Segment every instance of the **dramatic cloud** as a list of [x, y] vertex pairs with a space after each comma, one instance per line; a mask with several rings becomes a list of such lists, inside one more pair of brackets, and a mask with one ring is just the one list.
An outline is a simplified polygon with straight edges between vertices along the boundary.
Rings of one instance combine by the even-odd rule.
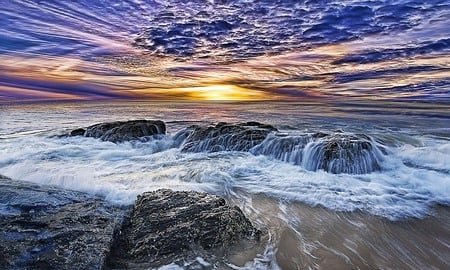
[[223, 1], [185, 1], [167, 0], [139, 1], [125, 0], [112, 3], [98, 0], [62, 1], [25, 1], [14, 0], [5, 2], [0, 11], [1, 20], [5, 22], [0, 30], [0, 100], [53, 99], [145, 99], [250, 100], [349, 99], [448, 98], [450, 56], [448, 30], [449, 5], [444, 1], [374, 1], [364, 2], [342, 1], [274, 1], [270, 0], [246, 1], [231, 0]]

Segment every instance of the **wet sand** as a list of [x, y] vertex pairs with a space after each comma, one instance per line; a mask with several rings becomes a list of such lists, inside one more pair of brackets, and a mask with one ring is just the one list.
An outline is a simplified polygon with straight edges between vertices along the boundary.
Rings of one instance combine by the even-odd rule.
[[[450, 208], [443, 206], [435, 207], [430, 215], [422, 219], [410, 219], [394, 221], [360, 212], [336, 212], [320, 207], [311, 207], [301, 203], [283, 202], [261, 195], [248, 195], [240, 194], [232, 201], [244, 209], [254, 222], [266, 232], [257, 247], [249, 249], [239, 248], [227, 259], [236, 266], [244, 266], [245, 262], [252, 260], [257, 253], [268, 269], [303, 269], [450, 269]], [[274, 251], [272, 255], [270, 245]]]

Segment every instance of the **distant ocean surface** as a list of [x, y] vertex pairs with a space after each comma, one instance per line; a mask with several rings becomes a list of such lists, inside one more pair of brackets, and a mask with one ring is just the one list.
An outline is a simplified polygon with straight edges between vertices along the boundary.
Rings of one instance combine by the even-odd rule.
[[[226, 197], [245, 208], [254, 218], [267, 226], [260, 208], [273, 204], [273, 213], [286, 211], [286, 207], [298, 205], [312, 206], [316, 211], [331, 210], [327, 215], [340, 215], [353, 212], [398, 222], [437, 215], [436, 207], [448, 207], [450, 200], [450, 110], [449, 104], [417, 103], [362, 103], [358, 104], [258, 102], [233, 103], [153, 102], [106, 102], [76, 103], [62, 103], [7, 105], [0, 105], [0, 173], [13, 178], [48, 185], [53, 185], [100, 195], [115, 204], [130, 205], [141, 192], [163, 188], [204, 191]], [[258, 121], [273, 125], [286, 135], [294, 137], [305, 133], [324, 132], [329, 133], [338, 132], [368, 135], [384, 152], [381, 158], [381, 171], [363, 174], [332, 174], [321, 170], [312, 171], [302, 165], [281, 161], [270, 156], [244, 152], [184, 153], [175, 145], [173, 137], [176, 133], [193, 124], [212, 124], [220, 121], [233, 122]], [[129, 119], [161, 119], [167, 123], [168, 135], [143, 142], [127, 142], [117, 144], [84, 137], [54, 137], [76, 128], [106, 121], [128, 120]], [[300, 212], [283, 213], [281, 220], [286, 227], [298, 222]], [[257, 202], [261, 196], [270, 201], [265, 203]], [[449, 216], [445, 209], [444, 218]]]

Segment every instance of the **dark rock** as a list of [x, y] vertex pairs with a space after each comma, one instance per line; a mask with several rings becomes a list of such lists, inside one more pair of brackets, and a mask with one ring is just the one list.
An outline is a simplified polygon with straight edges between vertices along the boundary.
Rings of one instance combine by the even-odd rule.
[[78, 192], [64, 190], [52, 187], [43, 187], [28, 182], [16, 181], [0, 176], [0, 269], [101, 269], [113, 241], [114, 230], [120, 227], [125, 210], [110, 206], [101, 199]]
[[335, 133], [323, 137], [310, 147], [305, 155], [305, 160], [303, 163], [306, 169], [311, 170], [317, 170], [322, 169], [328, 172], [336, 174], [342, 173], [357, 174], [364, 174], [382, 169], [380, 163], [382, 159], [382, 153], [375, 144], [367, 135], [360, 135], [340, 133]]
[[328, 136], [329, 134], [322, 132], [317, 132], [313, 134], [312, 137], [315, 138], [322, 138]]
[[180, 192], [163, 189], [157, 191], [144, 193], [138, 197], [129, 220], [121, 230], [122, 234], [118, 237], [119, 241], [116, 245], [117, 249], [112, 252], [109, 262], [110, 267], [126, 268], [138, 265], [146, 267], [159, 264], [168, 259], [172, 260], [178, 255], [187, 253], [198, 248], [208, 249], [214, 247], [223, 247], [229, 246], [244, 238], [259, 238], [260, 231], [255, 229], [239, 208], [227, 205], [224, 199], [216, 196], [197, 192]]
[[101, 138], [109, 131], [120, 126], [124, 122], [110, 122], [106, 123], [101, 123], [97, 124], [87, 127], [84, 136], [88, 137]]
[[193, 250], [230, 246], [244, 238], [255, 239], [259, 237], [260, 232], [255, 229], [239, 208], [227, 205], [224, 199], [204, 193], [194, 192], [176, 192], [168, 190], [160, 190], [139, 195], [133, 208], [111, 206], [102, 199], [83, 193], [65, 190], [54, 187], [45, 187], [26, 182], [12, 180], [0, 175], [0, 269], [68, 269], [141, 268], [149, 266], [157, 266], [168, 262], [167, 259], [183, 258]]
[[79, 129], [76, 129], [72, 131], [71, 130], [70, 136], [83, 136], [86, 131], [86, 130], [82, 128], [77, 128]]
[[260, 144], [251, 149], [251, 152], [256, 155], [265, 155], [270, 157], [297, 165], [300, 165], [306, 169], [311, 171], [322, 170], [336, 174], [342, 173], [357, 174], [364, 174], [382, 169], [380, 164], [383, 157], [383, 152], [368, 136], [361, 134], [336, 133], [330, 134], [319, 132], [319, 133], [291, 136], [281, 136], [277, 134], [269, 136]]
[[239, 151], [249, 151], [251, 148], [260, 143], [266, 138], [269, 133], [277, 131], [277, 129], [272, 126], [263, 124], [256, 122], [251, 122], [235, 124], [230, 124], [221, 122], [214, 126], [194, 126], [190, 127], [191, 133], [186, 139], [183, 146], [182, 151], [189, 152], [196, 152]]
[[99, 138], [104, 141], [119, 142], [134, 140], [139, 140], [145, 137], [156, 135], [163, 135], [166, 131], [166, 127], [164, 121], [154, 120], [132, 120], [123, 122], [122, 121], [103, 123], [98, 124], [87, 127], [85, 131], [81, 135], [81, 129], [77, 129], [71, 132], [71, 136], [82, 135], [89, 137]]

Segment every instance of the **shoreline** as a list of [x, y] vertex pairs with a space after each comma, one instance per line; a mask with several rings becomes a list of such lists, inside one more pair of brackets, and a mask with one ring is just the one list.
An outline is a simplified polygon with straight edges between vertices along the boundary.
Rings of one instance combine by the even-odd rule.
[[[334, 211], [323, 207], [313, 207], [300, 202], [283, 202], [264, 195], [253, 195], [245, 194], [246, 201], [252, 201], [251, 205], [246, 204], [241, 198], [233, 198], [232, 201], [240, 206], [253, 222], [271, 232], [271, 239], [266, 239], [269, 245], [275, 247], [277, 251], [274, 257], [281, 269], [305, 269], [309, 267], [315, 269], [425, 269], [433, 268], [444, 269], [450, 264], [450, 259], [448, 255], [450, 243], [450, 232], [447, 227], [450, 222], [450, 207], [442, 205], [432, 206], [432, 213], [422, 219], [411, 217], [405, 219], [393, 221], [386, 218], [365, 213], [361, 211], [347, 212]], [[252, 256], [242, 257], [236, 254], [229, 259], [237, 265], [242, 266]]]
[[[450, 206], [438, 205], [432, 207], [432, 213], [422, 219], [409, 217], [405, 219], [393, 221], [383, 217], [373, 215], [359, 211], [349, 212], [334, 211], [320, 206], [309, 206], [300, 202], [290, 202], [274, 198], [261, 194], [252, 195], [235, 189], [226, 200], [229, 204], [238, 206], [262, 234], [260, 241], [241, 241], [228, 248], [220, 246], [209, 250], [198, 248], [180, 257], [176, 256], [169, 260], [162, 258], [159, 263], [151, 266], [164, 267], [168, 263], [175, 268], [178, 264], [198, 265], [209, 268], [212, 264], [222, 269], [234, 269], [241, 267], [276, 269], [310, 269], [418, 269], [431, 268], [444, 269], [450, 264], [450, 260], [447, 255], [450, 242], [450, 233], [445, 225], [450, 223]], [[31, 186], [35, 190], [53, 190], [50, 194], [55, 197], [56, 192], [67, 192], [68, 196], [86, 196], [88, 205], [93, 195], [63, 189], [56, 187], [37, 186], [32, 183], [12, 180], [20, 186]], [[117, 227], [118, 215], [122, 217], [129, 207], [122, 208], [122, 210], [107, 218], [116, 220], [109, 228]], [[100, 208], [109, 213], [115, 213], [105, 205]], [[10, 214], [3, 212], [3, 219]], [[37, 254], [41, 252], [35, 247]], [[36, 226], [34, 230], [41, 230]], [[91, 216], [95, 219], [100, 216]], [[12, 218], [17, 212], [12, 213]]]

